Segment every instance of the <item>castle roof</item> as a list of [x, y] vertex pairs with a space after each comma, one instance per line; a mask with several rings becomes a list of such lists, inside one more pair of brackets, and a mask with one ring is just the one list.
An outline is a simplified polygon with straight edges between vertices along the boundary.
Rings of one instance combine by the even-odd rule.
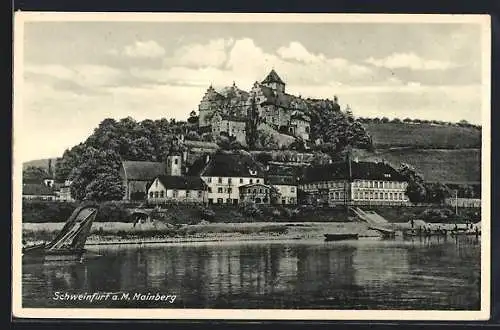
[[273, 68], [271, 71], [262, 82], [263, 83], [277, 83], [285, 85], [285, 84]]
[[[390, 181], [395, 181], [402, 182], [406, 181], [404, 177], [392, 167], [389, 164], [380, 162], [361, 162], [351, 161], [351, 179]], [[313, 182], [333, 180], [342, 180], [349, 179], [349, 163], [345, 161], [319, 166], [308, 167], [305, 172], [304, 182]]]

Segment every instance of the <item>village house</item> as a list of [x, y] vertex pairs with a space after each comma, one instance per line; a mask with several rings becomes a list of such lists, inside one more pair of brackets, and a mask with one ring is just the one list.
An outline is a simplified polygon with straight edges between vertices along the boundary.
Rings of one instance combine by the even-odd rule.
[[297, 204], [297, 189], [298, 191], [297, 183], [295, 178], [290, 176], [269, 176], [267, 179], [267, 184], [271, 186], [275, 189], [279, 196], [276, 201], [276, 204], [289, 205], [293, 205]]
[[321, 166], [316, 166], [308, 168], [302, 182], [298, 187], [311, 197], [316, 203], [323, 203], [331, 205], [404, 205], [408, 204], [409, 200], [405, 193], [408, 184], [404, 178], [393, 168], [388, 163], [378, 162], [341, 161]]
[[156, 204], [174, 201], [178, 202], [199, 203], [203, 203], [205, 199], [206, 186], [199, 176], [186, 176], [183, 172], [183, 153], [172, 153], [167, 156], [166, 162], [165, 173], [157, 176], [147, 185], [147, 191], [146, 198], [149, 203], [156, 203]]
[[73, 181], [67, 180], [62, 184], [57, 185], [56, 183], [58, 189], [56, 191], [56, 200], [64, 202], [74, 202], [75, 200], [71, 195], [71, 191], [70, 187], [72, 182]]
[[160, 175], [165, 175], [166, 173], [167, 164], [163, 162], [133, 161], [123, 161], [120, 170], [120, 175], [125, 189], [124, 200], [145, 200], [149, 184], [157, 177]]
[[258, 204], [276, 204], [278, 199], [278, 193], [274, 187], [260, 183], [254, 183], [250, 184], [243, 185], [239, 187], [240, 198], [240, 202], [248, 202]]
[[153, 203], [158, 204], [175, 201], [175, 202], [198, 203], [204, 203], [206, 198], [206, 185], [200, 177], [179, 176], [171, 175], [160, 175], [155, 178], [148, 188], [147, 197], [148, 203]]
[[238, 204], [240, 201], [240, 194], [239, 187], [250, 184], [264, 184], [264, 172], [260, 165], [248, 154], [240, 153], [227, 153], [219, 152], [213, 155], [206, 155], [200, 158], [189, 168], [188, 173], [191, 176], [200, 176], [207, 186], [207, 204]]

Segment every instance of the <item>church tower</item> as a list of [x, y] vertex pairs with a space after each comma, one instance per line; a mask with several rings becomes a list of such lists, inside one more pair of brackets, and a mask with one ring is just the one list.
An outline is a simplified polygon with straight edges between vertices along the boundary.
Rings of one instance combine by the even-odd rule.
[[179, 153], [172, 153], [167, 156], [166, 163], [166, 175], [171, 176], [181, 176], [182, 174], [182, 155]]
[[281, 78], [279, 76], [273, 68], [270, 73], [267, 76], [261, 83], [266, 86], [269, 87], [278, 93], [285, 93], [285, 84]]

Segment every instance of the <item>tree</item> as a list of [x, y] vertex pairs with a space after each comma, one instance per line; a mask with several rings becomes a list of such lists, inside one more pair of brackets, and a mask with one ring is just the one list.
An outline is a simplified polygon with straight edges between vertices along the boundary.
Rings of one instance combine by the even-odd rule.
[[388, 123], [389, 121], [390, 120], [386, 117], [382, 117], [381, 120], [382, 123]]
[[39, 167], [34, 166], [30, 166], [23, 170], [23, 174], [22, 179], [23, 183], [42, 183], [44, 179], [48, 176], [46, 169]]
[[408, 118], [406, 118], [402, 121], [405, 123], [411, 123], [413, 120], [412, 119], [407, 117]]
[[121, 200], [125, 193], [125, 188], [122, 183], [121, 179], [116, 171], [105, 171], [107, 172], [98, 173], [94, 179], [86, 186], [85, 191], [85, 195], [84, 199], [89, 200], [101, 202], [104, 201]]
[[246, 142], [248, 146], [251, 150], [255, 149], [257, 140], [257, 130], [259, 122], [259, 115], [256, 102], [256, 97], [254, 92], [251, 99], [251, 104], [247, 112], [246, 129]]
[[406, 193], [408, 197], [412, 203], [421, 203], [425, 201], [427, 192], [426, 190], [424, 181], [421, 175], [417, 173], [413, 167], [402, 162], [398, 171], [408, 182], [408, 187], [407, 185]]

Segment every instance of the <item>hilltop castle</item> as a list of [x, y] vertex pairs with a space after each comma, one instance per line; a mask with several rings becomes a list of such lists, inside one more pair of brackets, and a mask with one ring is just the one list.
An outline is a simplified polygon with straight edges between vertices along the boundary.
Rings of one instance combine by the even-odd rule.
[[224, 134], [235, 137], [237, 141], [245, 143], [247, 114], [252, 105], [253, 99], [259, 114], [260, 121], [280, 132], [309, 141], [310, 125], [310, 118], [306, 101], [299, 97], [285, 93], [285, 83], [273, 69], [262, 82], [255, 82], [250, 92], [239, 89], [233, 81], [232, 87], [227, 87], [218, 93], [211, 85], [207, 90], [199, 105], [199, 128], [211, 132], [215, 135]]

